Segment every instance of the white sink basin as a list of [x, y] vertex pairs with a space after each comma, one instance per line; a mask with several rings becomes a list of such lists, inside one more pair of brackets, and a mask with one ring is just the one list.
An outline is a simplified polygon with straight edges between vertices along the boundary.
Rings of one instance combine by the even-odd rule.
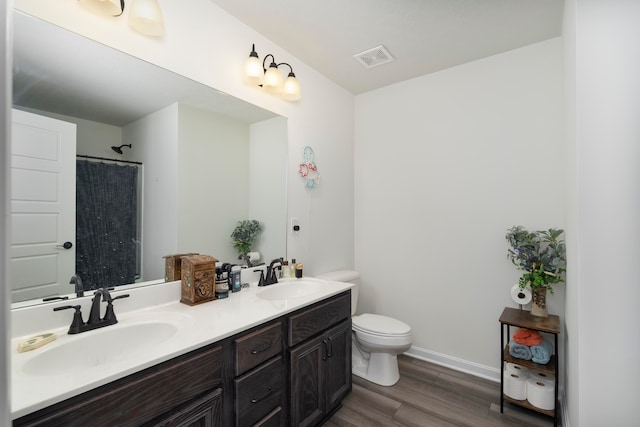
[[257, 297], [267, 300], [284, 300], [303, 297], [319, 292], [327, 285], [323, 282], [318, 280], [310, 280], [300, 279], [298, 280], [278, 283], [276, 284], [270, 285], [263, 290], [257, 293]]
[[122, 323], [75, 335], [66, 335], [64, 341], [60, 338], [42, 349], [40, 353], [26, 361], [22, 366], [22, 372], [27, 375], [36, 376], [47, 376], [62, 375], [80, 370], [96, 368], [103, 365], [133, 358], [147, 348], [159, 345], [174, 336], [179, 330], [178, 324], [169, 322], [157, 321], [124, 324]]

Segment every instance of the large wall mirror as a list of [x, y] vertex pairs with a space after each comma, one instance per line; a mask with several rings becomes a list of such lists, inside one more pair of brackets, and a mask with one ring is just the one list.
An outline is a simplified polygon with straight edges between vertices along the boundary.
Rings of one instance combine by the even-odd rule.
[[[83, 218], [84, 207], [76, 207], [75, 187], [81, 161], [137, 168], [135, 199], [125, 199], [126, 188], [116, 187], [89, 191], [90, 196], [113, 190], [120, 195], [119, 206], [110, 206], [109, 211], [136, 212], [136, 238], [130, 239], [140, 250], [133, 285], [161, 285], [164, 277], [164, 255], [191, 252], [211, 255], [223, 262], [240, 263], [230, 235], [239, 220], [256, 219], [262, 223], [263, 231], [253, 247], [266, 262], [286, 255], [286, 210], [287, 122], [285, 118], [220, 92], [214, 89], [18, 11], [14, 15], [14, 41], [12, 169], [12, 302], [21, 305], [42, 302], [42, 298], [75, 293], [70, 280], [76, 273], [76, 226]], [[52, 140], [51, 148], [42, 142], [17, 146], [17, 137], [29, 141], [34, 132]], [[61, 159], [66, 134], [72, 134], [72, 161], [66, 164]], [[59, 161], [53, 169], [34, 172], [33, 163], [38, 167], [52, 160]], [[99, 264], [90, 258], [92, 247], [82, 252], [88, 263]], [[57, 231], [43, 232], [47, 222], [58, 226]], [[72, 227], [66, 231], [58, 225], [65, 222], [71, 217]], [[73, 176], [64, 185], [61, 176], [70, 170]], [[39, 211], [46, 220], [40, 222], [30, 210]], [[49, 203], [34, 202], [42, 193]], [[97, 265], [104, 269], [118, 269], [116, 265]], [[111, 229], [120, 227], [117, 222], [103, 228]], [[57, 205], [54, 213], [48, 205]]]

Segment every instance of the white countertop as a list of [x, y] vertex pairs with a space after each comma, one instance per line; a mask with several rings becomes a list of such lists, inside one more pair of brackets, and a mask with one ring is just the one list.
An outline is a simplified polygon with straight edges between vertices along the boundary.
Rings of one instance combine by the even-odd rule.
[[[126, 291], [131, 297], [114, 302], [118, 324], [75, 335], [68, 335], [67, 330], [72, 318], [73, 309], [52, 313], [52, 307], [76, 303], [67, 301], [34, 308], [14, 310], [11, 321], [25, 323], [24, 319], [37, 319], [42, 322], [43, 329], [29, 330], [28, 335], [14, 336], [11, 343], [11, 396], [12, 420], [17, 418], [191, 351], [223, 339], [352, 288], [353, 284], [305, 278], [302, 281], [315, 281], [324, 283], [321, 291], [285, 300], [266, 300], [259, 297], [259, 293], [278, 285], [263, 287], [252, 286], [235, 293], [230, 293], [228, 298], [191, 306], [180, 303], [180, 282], [172, 282], [160, 287], [150, 287]], [[107, 330], [112, 337], [118, 328], [125, 328], [135, 323], [151, 322], [155, 320], [177, 321], [179, 325], [177, 333], [158, 345], [138, 346], [134, 355], [112, 363], [99, 363], [92, 367], [75, 369], [70, 373], [59, 373], [53, 369], [45, 374], [33, 375], [24, 372], [23, 367], [25, 363], [42, 353], [82, 338], [87, 334], [97, 334]], [[23, 353], [17, 353], [18, 344], [38, 332], [56, 332], [56, 340], [37, 349]], [[59, 322], [63, 317], [66, 325], [61, 327], [55, 322], [46, 320], [47, 315]], [[83, 305], [83, 314], [86, 322], [89, 310], [87, 301]], [[141, 308], [141, 300], [149, 301], [152, 306]], [[280, 281], [286, 283], [297, 279], [285, 279]], [[13, 328], [14, 332], [24, 330]], [[55, 329], [45, 329], [47, 325]], [[116, 297], [118, 292], [111, 292]]]

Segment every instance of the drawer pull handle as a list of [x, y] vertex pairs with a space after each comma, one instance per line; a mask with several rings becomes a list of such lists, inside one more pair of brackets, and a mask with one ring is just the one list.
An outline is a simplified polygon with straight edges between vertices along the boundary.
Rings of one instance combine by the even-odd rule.
[[269, 396], [272, 392], [272, 388], [268, 388], [268, 389], [261, 397], [257, 398], [251, 398], [251, 403], [257, 403], [262, 400]]
[[256, 354], [267, 351], [267, 350], [271, 348], [272, 344], [272, 342], [268, 342], [257, 346], [253, 349], [251, 350], [251, 354]]
[[323, 339], [322, 342], [323, 343], [325, 347], [325, 351], [323, 355], [322, 356], [322, 360], [325, 361], [326, 361], [329, 354], [329, 347], [328, 343], [326, 339]]
[[333, 347], [333, 343], [332, 338], [329, 337], [327, 341], [328, 342], [327, 347], [327, 356], [328, 358], [332, 357]]

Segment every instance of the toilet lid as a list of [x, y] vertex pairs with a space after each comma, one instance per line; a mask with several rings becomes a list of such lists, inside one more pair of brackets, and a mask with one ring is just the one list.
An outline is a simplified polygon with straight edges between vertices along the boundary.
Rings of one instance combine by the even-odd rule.
[[366, 313], [361, 315], [352, 317], [352, 324], [354, 328], [373, 334], [394, 335], [408, 335], [411, 331], [410, 326], [400, 320], [380, 315]]

